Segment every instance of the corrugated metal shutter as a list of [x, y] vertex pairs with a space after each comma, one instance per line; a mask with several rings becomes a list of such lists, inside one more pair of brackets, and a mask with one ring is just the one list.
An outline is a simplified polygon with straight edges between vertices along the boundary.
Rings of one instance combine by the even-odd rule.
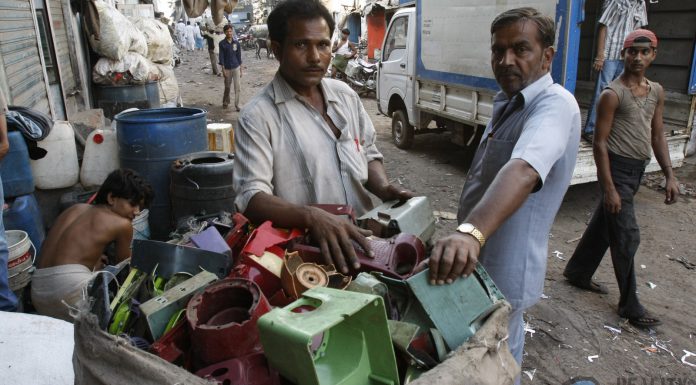
[[37, 40], [34, 18], [29, 0], [0, 0], [0, 53], [1, 63], [10, 93], [12, 104], [26, 106], [45, 113], [50, 114], [48, 95]]
[[46, 6], [50, 7], [51, 20], [54, 39], [54, 45], [55, 53], [57, 57], [60, 79], [64, 96], [65, 97], [76, 89], [76, 83], [72, 68], [69, 51], [68, 39], [63, 12], [62, 1], [46, 1]]

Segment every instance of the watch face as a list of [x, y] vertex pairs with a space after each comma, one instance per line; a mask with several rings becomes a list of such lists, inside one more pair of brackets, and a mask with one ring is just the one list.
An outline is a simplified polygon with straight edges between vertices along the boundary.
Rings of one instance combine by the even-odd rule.
[[468, 223], [463, 223], [465, 224], [461, 224], [456, 230], [464, 233], [470, 233], [474, 230], [474, 226], [472, 224]]

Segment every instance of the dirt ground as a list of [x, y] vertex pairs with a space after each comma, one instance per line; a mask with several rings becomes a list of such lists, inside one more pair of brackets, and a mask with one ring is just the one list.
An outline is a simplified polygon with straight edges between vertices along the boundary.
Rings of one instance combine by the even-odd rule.
[[[551, 232], [544, 298], [526, 314], [528, 329], [523, 367], [523, 384], [562, 384], [571, 378], [592, 377], [604, 384], [696, 384], [696, 368], [680, 362], [687, 351], [696, 353], [696, 271], [688, 262], [696, 263], [696, 237], [696, 207], [690, 197], [682, 196], [678, 203], [668, 206], [663, 203], [664, 196], [659, 187], [641, 188], [636, 197], [637, 216], [641, 228], [642, 242], [636, 258], [636, 272], [639, 296], [646, 308], [661, 318], [664, 324], [651, 331], [637, 330], [626, 324], [614, 313], [619, 295], [609, 255], [605, 257], [596, 275], [596, 280], [609, 286], [609, 294], [601, 295], [585, 292], [569, 286], [562, 276], [562, 270], [573, 251], [598, 201], [598, 187], [596, 182], [570, 187]], [[391, 142], [391, 118], [379, 115], [375, 98], [364, 98], [363, 102], [372, 119], [378, 133], [379, 147], [384, 154], [387, 171], [392, 181], [430, 198], [434, 210], [456, 214], [459, 195], [467, 169], [467, 150], [451, 143], [447, 134], [432, 134], [417, 136], [413, 148], [408, 151], [399, 150]], [[183, 54], [183, 62], [175, 71], [178, 78], [184, 105], [201, 107], [209, 111], [209, 121], [237, 122], [237, 111], [221, 109], [223, 79], [212, 75], [206, 50]], [[262, 55], [262, 59], [256, 59], [253, 51], [244, 51], [241, 103], [246, 102], [270, 81], [277, 68], [277, 62]], [[680, 181], [693, 188], [696, 177], [696, 161], [692, 160], [676, 172]], [[454, 230], [456, 224], [454, 220], [438, 218], [436, 237]], [[685, 258], [687, 263], [679, 263], [676, 258]], [[696, 357], [689, 357], [690, 362], [696, 364]]]

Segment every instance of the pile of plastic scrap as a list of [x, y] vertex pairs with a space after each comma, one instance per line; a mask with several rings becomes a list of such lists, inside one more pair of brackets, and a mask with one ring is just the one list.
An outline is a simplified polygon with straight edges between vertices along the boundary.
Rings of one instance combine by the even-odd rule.
[[[138, 378], [139, 383], [156, 374], [156, 381], [169, 381], [168, 373], [176, 373], [175, 381], [186, 381], [181, 371], [166, 371], [173, 364], [205, 380], [244, 385], [368, 383], [383, 384], [407, 384], [443, 362], [456, 348], [479, 349], [482, 342], [472, 338], [494, 312], [506, 306], [503, 297], [481, 266], [472, 275], [445, 286], [429, 286], [426, 271], [414, 274], [415, 267], [427, 256], [424, 241], [415, 235], [399, 232], [386, 238], [370, 237], [373, 259], [355, 245], [362, 266], [344, 275], [329, 265], [303, 229], [278, 229], [269, 221], [255, 227], [241, 214], [221, 213], [213, 216], [194, 217], [182, 222], [174, 238], [169, 243], [144, 240], [134, 240], [132, 260], [96, 277], [91, 285], [90, 315], [80, 315], [76, 322], [76, 381], [110, 383]], [[359, 221], [384, 235], [406, 225], [397, 211], [401, 205], [383, 211], [382, 218], [396, 218], [394, 222], [387, 220], [380, 231], [377, 221]], [[118, 365], [130, 368], [110, 375], [112, 380], [96, 379], [92, 374], [116, 356], [114, 346], [123, 349]], [[349, 206], [320, 205], [323, 209], [356, 222]], [[501, 345], [504, 335], [491, 334], [483, 339], [491, 352]], [[427, 218], [421, 220], [421, 234], [431, 234]], [[100, 343], [109, 354], [97, 354]]]

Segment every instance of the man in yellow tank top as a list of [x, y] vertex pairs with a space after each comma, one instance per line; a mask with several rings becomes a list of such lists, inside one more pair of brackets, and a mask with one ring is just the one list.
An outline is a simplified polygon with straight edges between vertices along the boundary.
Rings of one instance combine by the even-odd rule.
[[607, 288], [592, 281], [592, 277], [609, 247], [620, 293], [618, 314], [635, 326], [647, 328], [661, 324], [660, 320], [646, 311], [637, 298], [634, 260], [640, 241], [639, 229], [634, 211], [633, 198], [639, 187], [646, 166], [651, 159], [651, 148], [666, 178], [665, 191], [665, 204], [675, 203], [679, 192], [678, 185], [673, 173], [663, 128], [664, 92], [660, 84], [647, 79], [644, 74], [657, 55], [657, 38], [652, 31], [639, 29], [627, 35], [623, 46], [624, 72], [604, 89], [600, 97], [593, 145], [593, 149], [602, 196], [590, 222], [564, 272], [565, 276], [572, 285], [595, 292], [607, 293]]

